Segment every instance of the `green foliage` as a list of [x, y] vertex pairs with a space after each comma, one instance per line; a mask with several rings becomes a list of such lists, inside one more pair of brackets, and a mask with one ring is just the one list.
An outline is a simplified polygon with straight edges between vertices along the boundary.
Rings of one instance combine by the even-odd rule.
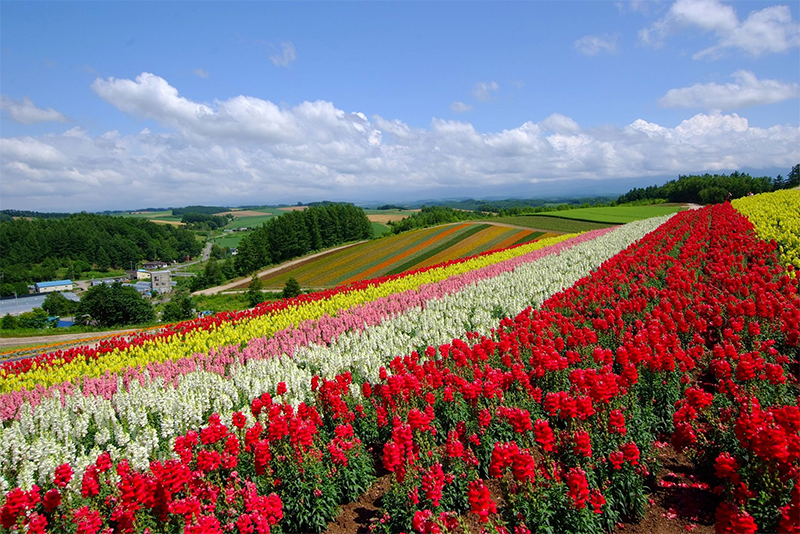
[[349, 204], [322, 203], [301, 211], [292, 211], [271, 219], [240, 241], [237, 254], [234, 261], [237, 273], [243, 275], [253, 272], [271, 263], [280, 263], [306, 254], [313, 251], [328, 248], [346, 242], [372, 238], [373, 233], [371, 223], [362, 209]]
[[211, 215], [229, 210], [229, 207], [210, 206], [194, 205], [192, 206], [188, 206], [181, 208], [172, 208], [172, 215], [182, 217], [185, 214], [206, 214]]
[[100, 326], [112, 326], [149, 323], [155, 321], [155, 314], [152, 307], [133, 287], [124, 286], [117, 281], [110, 285], [102, 284], [90, 288], [82, 297], [75, 314], [79, 316], [87, 315]]
[[753, 177], [745, 173], [734, 172], [729, 175], [708, 174], [700, 175], [682, 175], [676, 180], [672, 180], [661, 186], [652, 186], [645, 188], [635, 188], [618, 198], [618, 203], [623, 203], [648, 199], [666, 199], [671, 202], [709, 204], [724, 202], [729, 192], [734, 199], [746, 196], [750, 193], [756, 194], [775, 190], [800, 186], [800, 165], [794, 165], [786, 181], [779, 175], [774, 179], [767, 177]]
[[49, 314], [53, 316], [68, 316], [73, 313], [77, 305], [78, 304], [68, 299], [60, 292], [52, 292], [47, 295], [41, 307]]
[[0, 329], [9, 330], [18, 328], [18, 320], [16, 317], [9, 314], [6, 314], [0, 321]]
[[164, 307], [162, 319], [167, 322], [176, 322], [194, 317], [194, 303], [187, 290], [179, 290]]
[[299, 296], [301, 292], [301, 288], [297, 280], [293, 276], [287, 280], [282, 293], [282, 298], [290, 298], [294, 297]]
[[263, 282], [254, 274], [251, 279], [247, 292], [245, 294], [250, 307], [254, 307], [265, 300], [266, 300], [264, 293], [262, 292]]
[[182, 217], [181, 221], [185, 224], [190, 225], [194, 228], [207, 230], [221, 228], [228, 224], [232, 217], [233, 216], [221, 216], [199, 213], [185, 213]]
[[143, 260], [156, 260], [171, 261], [199, 254], [203, 245], [196, 240], [192, 231], [167, 225], [158, 225], [145, 219], [81, 213], [58, 219], [19, 219], [8, 221], [0, 221], [0, 240], [3, 244], [3, 251], [0, 255], [0, 269], [5, 284], [22, 282], [28, 284], [35, 282], [55, 279], [57, 271], [65, 269], [70, 277], [78, 278], [82, 272], [90, 270], [93, 264], [104, 270], [114, 267], [129, 268]]
[[13, 283], [6, 283], [0, 284], [0, 297], [5, 297], [17, 295], [17, 296], [26, 295], [29, 293], [28, 285], [24, 282], [15, 282]]
[[32, 311], [23, 313], [17, 317], [17, 327], [24, 329], [41, 329], [46, 328], [51, 325], [48, 314], [46, 311], [41, 308], [34, 308]]

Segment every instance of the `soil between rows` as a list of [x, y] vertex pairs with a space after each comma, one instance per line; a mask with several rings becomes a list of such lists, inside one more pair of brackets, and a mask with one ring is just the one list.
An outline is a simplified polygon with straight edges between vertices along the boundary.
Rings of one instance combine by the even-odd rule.
[[[718, 501], [712, 490], [713, 480], [698, 473], [695, 465], [682, 453], [677, 452], [670, 444], [658, 449], [657, 455], [661, 468], [657, 476], [657, 487], [651, 489], [650, 504], [644, 517], [637, 522], [619, 523], [613, 534], [683, 534], [690, 532], [697, 534], [714, 534], [714, 514]], [[383, 474], [357, 501], [343, 505], [338, 516], [328, 524], [324, 534], [368, 534], [371, 526], [380, 520], [381, 499], [390, 486], [392, 474]], [[482, 527], [474, 514], [468, 513], [460, 517], [463, 528], [455, 534], [478, 534]], [[486, 483], [492, 491], [493, 500], [499, 501], [499, 482], [490, 480]], [[703, 481], [710, 487], [704, 490]]]

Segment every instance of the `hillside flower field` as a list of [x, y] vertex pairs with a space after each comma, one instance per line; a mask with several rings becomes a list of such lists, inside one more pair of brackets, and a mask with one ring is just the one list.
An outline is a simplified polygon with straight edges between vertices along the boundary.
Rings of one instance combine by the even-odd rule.
[[795, 265], [800, 192], [785, 197], [765, 195], [581, 234], [552, 238], [233, 313], [178, 324], [167, 330], [89, 348], [67, 349], [4, 365], [0, 372], [0, 527], [10, 532], [127, 533], [318, 532], [336, 516], [339, 505], [358, 499], [382, 472], [390, 477], [375, 532], [454, 532], [471, 516], [488, 532], [600, 532], [644, 515], [657, 468], [656, 453], [667, 441], [714, 477], [716, 532], [800, 532], [800, 406], [797, 385], [800, 344], [800, 299]]

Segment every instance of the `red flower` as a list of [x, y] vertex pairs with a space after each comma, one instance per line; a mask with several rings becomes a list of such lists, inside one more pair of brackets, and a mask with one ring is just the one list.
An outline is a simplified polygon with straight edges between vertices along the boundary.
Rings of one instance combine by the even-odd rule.
[[57, 489], [54, 488], [45, 493], [43, 501], [43, 505], [46, 512], [51, 512], [60, 505], [62, 501], [62, 497], [60, 493]]
[[630, 442], [622, 445], [620, 448], [624, 456], [624, 459], [634, 466], [639, 465], [640, 452], [637, 446], [634, 442]]
[[603, 496], [598, 489], [593, 489], [590, 494], [589, 501], [593, 508], [593, 512], [598, 514], [602, 513], [602, 506], [606, 504], [606, 500]]
[[555, 436], [548, 422], [539, 418], [534, 425], [534, 430], [536, 442], [540, 445], [545, 452], [552, 452], [555, 448]]
[[729, 480], [734, 484], [738, 484], [740, 480], [738, 473], [739, 466], [736, 460], [728, 452], [724, 452], [716, 458], [715, 465], [715, 472], [717, 477], [723, 480]]
[[577, 430], [573, 437], [573, 451], [576, 455], [580, 455], [589, 458], [592, 456], [591, 440], [588, 432], [581, 430]]
[[276, 393], [278, 395], [282, 395], [286, 393], [287, 391], [287, 386], [285, 382], [279, 382], [277, 386]]
[[112, 466], [112, 464], [109, 452], [105, 451], [99, 455], [94, 465], [97, 467], [98, 472], [103, 473], [109, 470]]
[[489, 489], [480, 478], [469, 483], [468, 488], [468, 498], [472, 512], [479, 516], [479, 521], [483, 523], [488, 523], [488, 515], [492, 513], [497, 513], [496, 505], [491, 498]]
[[567, 480], [568, 490], [567, 495], [572, 499], [574, 508], [581, 509], [586, 506], [586, 502], [590, 495], [588, 484], [585, 471], [579, 468], [572, 468], [567, 475]]
[[247, 422], [245, 415], [238, 411], [233, 413], [232, 418], [232, 422], [234, 426], [240, 430], [244, 428]]
[[58, 487], [64, 488], [71, 480], [73, 475], [73, 471], [68, 462], [60, 465], [55, 469], [54, 480], [54, 484]]

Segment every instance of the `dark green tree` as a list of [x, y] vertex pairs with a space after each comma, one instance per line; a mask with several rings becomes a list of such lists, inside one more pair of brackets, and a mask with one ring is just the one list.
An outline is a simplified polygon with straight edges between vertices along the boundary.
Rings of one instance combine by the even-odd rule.
[[800, 186], [800, 164], [795, 164], [792, 168], [787, 178], [786, 185], [787, 188], [792, 188]]
[[0, 321], [0, 329], [8, 330], [18, 328], [18, 318], [9, 314], [6, 314]]
[[165, 322], [175, 322], [189, 319], [194, 317], [194, 303], [188, 291], [182, 289], [175, 294], [165, 306], [162, 317]]
[[218, 262], [212, 259], [206, 263], [203, 274], [205, 281], [206, 287], [211, 287], [222, 284], [225, 280], [225, 278]]
[[52, 292], [47, 295], [41, 307], [50, 315], [55, 316], [68, 316], [72, 314], [77, 304], [74, 302], [68, 299], [60, 292]]
[[290, 298], [294, 297], [299, 296], [301, 292], [301, 288], [298, 282], [294, 277], [290, 277], [285, 284], [282, 293], [282, 298]]
[[254, 274], [251, 279], [251, 281], [245, 294], [250, 307], [254, 307], [265, 300], [265, 296], [262, 291], [263, 286], [263, 282]]
[[124, 286], [117, 281], [110, 285], [103, 284], [92, 287], [83, 295], [76, 311], [76, 315], [80, 316], [87, 315], [101, 327], [148, 323], [155, 321], [155, 314], [151, 305], [132, 286]]
[[41, 308], [34, 308], [32, 311], [23, 313], [18, 317], [18, 327], [25, 329], [42, 329], [47, 328], [50, 324], [48, 313]]

